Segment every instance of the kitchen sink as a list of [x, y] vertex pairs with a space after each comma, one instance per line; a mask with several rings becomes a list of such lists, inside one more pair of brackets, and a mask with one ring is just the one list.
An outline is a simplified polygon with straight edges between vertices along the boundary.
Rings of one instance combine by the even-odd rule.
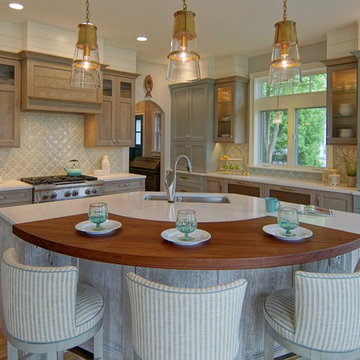
[[[203, 195], [205, 196], [197, 195], [176, 195], [175, 200], [175, 202], [182, 202], [203, 203], [230, 203], [230, 199], [226, 196], [218, 195]], [[144, 196], [143, 200], [148, 200], [167, 201], [167, 196], [163, 194], [148, 194]]]

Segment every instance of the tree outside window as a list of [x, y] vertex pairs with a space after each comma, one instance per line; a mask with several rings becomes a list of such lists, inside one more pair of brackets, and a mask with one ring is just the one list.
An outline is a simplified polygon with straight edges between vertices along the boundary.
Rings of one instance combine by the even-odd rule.
[[296, 163], [301, 166], [326, 167], [326, 108], [323, 107], [319, 108], [296, 109], [297, 127], [297, 159]]
[[278, 111], [282, 114], [282, 122], [274, 121], [274, 117], [277, 111], [272, 110], [270, 111], [261, 111], [261, 127], [262, 149], [261, 153], [262, 155], [261, 162], [267, 164], [276, 164], [287, 165], [287, 148], [288, 144], [287, 133], [287, 126], [288, 122], [287, 115], [287, 111], [282, 110]]

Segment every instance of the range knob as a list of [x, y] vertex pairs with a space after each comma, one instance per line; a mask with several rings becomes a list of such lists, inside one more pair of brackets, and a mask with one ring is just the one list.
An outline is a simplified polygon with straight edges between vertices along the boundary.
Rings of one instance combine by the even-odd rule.
[[97, 189], [95, 188], [91, 190], [93, 191], [92, 192], [93, 194], [97, 194]]
[[91, 193], [91, 189], [86, 189], [85, 192], [86, 195], [90, 195]]
[[77, 196], [79, 194], [78, 190], [74, 190], [72, 193], [73, 196]]
[[66, 191], [64, 194], [65, 197], [70, 197], [71, 196], [71, 192], [70, 191]]
[[57, 193], [53, 192], [55, 193], [51, 193], [50, 197], [51, 199], [55, 199], [57, 197]]
[[42, 200], [47, 200], [49, 198], [48, 194], [43, 194], [42, 196]]

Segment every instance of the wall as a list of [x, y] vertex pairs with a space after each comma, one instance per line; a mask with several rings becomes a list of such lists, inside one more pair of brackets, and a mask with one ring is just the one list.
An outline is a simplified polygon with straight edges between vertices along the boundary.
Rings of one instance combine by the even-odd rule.
[[[326, 41], [318, 43], [304, 46], [300, 46], [299, 50], [301, 57], [302, 64], [306, 64], [314, 62], [320, 61], [327, 58], [327, 45]], [[264, 71], [268, 71], [271, 59], [271, 53], [266, 54], [252, 57], [249, 60], [249, 74]]]
[[161, 158], [161, 181], [163, 180], [166, 169], [170, 168], [170, 141], [169, 141], [171, 134], [171, 102], [169, 86], [170, 83], [166, 80], [166, 76], [167, 66], [163, 65], [140, 61], [137, 61], [137, 72], [141, 75], [136, 79], [136, 83], [135, 90], [136, 88], [135, 101], [137, 103], [145, 99], [146, 92], [144, 88], [144, 80], [147, 75], [151, 75], [153, 82], [152, 98], [150, 100], [156, 103], [164, 112], [164, 119], [162, 122], [162, 130], [164, 133], [161, 138], [166, 140], [163, 142]]
[[100, 168], [100, 162], [103, 154], [108, 154], [112, 172], [121, 172], [123, 167], [122, 148], [87, 148], [83, 147], [84, 135], [83, 115], [56, 114], [44, 113], [27, 113], [23, 112], [21, 118], [21, 144], [20, 148], [0, 148], [0, 168], [4, 180], [15, 179], [19, 179], [25, 177], [49, 175], [65, 175], [63, 168], [72, 159], [79, 159], [81, 171], [86, 174], [91, 174], [94, 169]]

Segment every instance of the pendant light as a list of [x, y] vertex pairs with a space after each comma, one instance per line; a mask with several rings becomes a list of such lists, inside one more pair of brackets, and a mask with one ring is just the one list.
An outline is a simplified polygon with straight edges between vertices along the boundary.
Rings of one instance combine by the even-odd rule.
[[180, 10], [174, 13], [174, 19], [171, 46], [171, 50], [168, 56], [169, 62], [168, 60], [167, 80], [172, 81], [181, 82], [199, 80], [200, 78], [199, 55], [196, 48], [196, 34], [194, 16], [195, 18], [195, 13], [187, 10], [187, 5], [185, 0], [183, 0], [183, 10]]
[[89, 9], [89, 1], [86, 0], [86, 20], [78, 25], [78, 40], [75, 47], [75, 52], [72, 65], [71, 82], [71, 86], [82, 88], [97, 87], [101, 87], [101, 76], [100, 69], [101, 67], [99, 59], [99, 54], [97, 42], [97, 27], [89, 21], [90, 12]]
[[295, 21], [287, 20], [287, 0], [283, 0], [283, 20], [276, 23], [274, 28], [276, 28], [271, 60], [269, 78], [269, 86], [285, 82], [289, 82], [293, 81], [294, 77], [298, 75], [301, 83], [301, 78], [300, 67], [301, 61], [298, 48], [298, 44]]

